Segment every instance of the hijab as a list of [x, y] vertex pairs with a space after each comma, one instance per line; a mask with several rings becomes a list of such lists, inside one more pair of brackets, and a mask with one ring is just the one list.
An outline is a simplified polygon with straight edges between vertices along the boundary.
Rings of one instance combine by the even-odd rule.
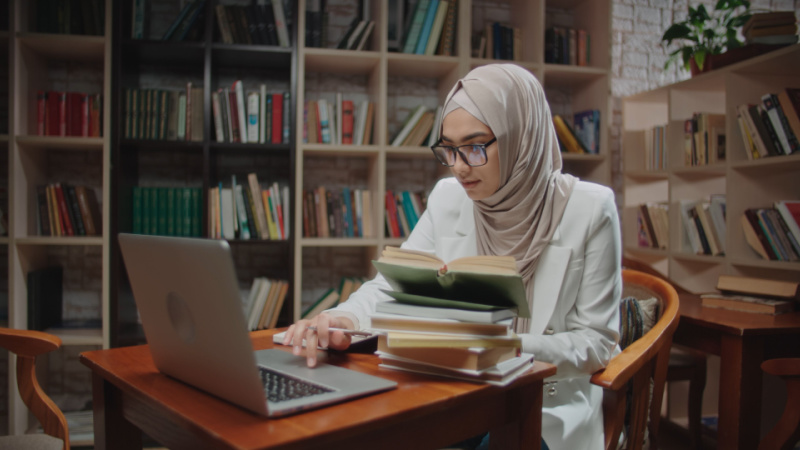
[[[482, 200], [474, 201], [474, 215], [478, 253], [482, 255], [509, 255], [514, 257], [524, 282], [528, 301], [531, 307], [533, 300], [533, 276], [543, 250], [552, 238], [560, 221], [577, 178], [561, 173], [562, 161], [549, 107], [542, 86], [530, 72], [514, 64], [491, 64], [474, 69], [456, 83], [445, 100], [442, 117], [458, 108], [464, 109], [490, 128], [497, 139], [500, 167], [500, 187], [494, 194]], [[517, 332], [528, 332], [529, 319], [518, 319], [515, 328]]]

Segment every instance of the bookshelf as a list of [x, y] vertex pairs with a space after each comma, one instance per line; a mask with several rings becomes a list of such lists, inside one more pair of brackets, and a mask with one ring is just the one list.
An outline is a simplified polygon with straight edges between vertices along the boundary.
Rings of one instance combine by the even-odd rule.
[[[386, 222], [384, 196], [387, 190], [430, 191], [440, 177], [449, 176], [449, 172], [436, 162], [427, 147], [390, 146], [390, 142], [410, 111], [420, 103], [433, 110], [442, 103], [454, 83], [474, 67], [497, 61], [472, 56], [473, 36], [491, 22], [501, 22], [520, 29], [522, 43], [518, 64], [531, 71], [542, 82], [554, 113], [571, 118], [573, 113], [589, 109], [600, 109], [600, 150], [598, 154], [563, 154], [564, 170], [585, 180], [611, 185], [611, 160], [608, 142], [609, 114], [608, 103], [611, 62], [610, 47], [611, 1], [512, 0], [500, 2], [458, 0], [454, 52], [453, 56], [408, 54], [389, 50], [389, 28], [395, 21], [394, 1], [329, 1], [344, 17], [329, 17], [328, 40], [322, 47], [306, 45], [304, 31], [297, 34], [297, 108], [295, 140], [296, 157], [294, 189], [296, 193], [322, 185], [331, 188], [347, 186], [370, 190], [373, 195], [373, 236], [360, 238], [335, 238], [303, 237], [303, 196], [294, 195], [294, 254], [293, 315], [295, 319], [328, 288], [337, 286], [342, 277], [375, 275], [371, 262], [385, 245], [401, 245], [402, 239], [385, 237]], [[338, 91], [346, 98], [375, 102], [373, 141], [360, 146], [303, 143], [303, 104], [307, 100], [334, 99]], [[584, 66], [545, 63], [545, 29], [554, 26], [585, 29], [591, 37], [591, 62]], [[364, 51], [338, 50], [335, 46], [352, 18], [368, 10], [368, 19], [376, 21], [375, 29]], [[316, 3], [310, 0], [299, 0], [298, 30], [306, 28], [306, 9]], [[329, 24], [344, 24], [338, 31]]]
[[[209, 236], [209, 189], [221, 184], [230, 188], [232, 175], [236, 175], [238, 183], [246, 185], [248, 173], [255, 173], [262, 185], [275, 181], [288, 186], [294, 186], [294, 124], [290, 121], [290, 140], [281, 144], [261, 143], [217, 142], [211, 97], [218, 89], [230, 87], [239, 79], [246, 91], [258, 89], [263, 82], [270, 92], [288, 92], [288, 118], [295, 118], [296, 56], [293, 33], [291, 46], [235, 43], [224, 43], [216, 13], [217, 6], [233, 9], [250, 2], [218, 0], [206, 1], [189, 35], [183, 40], [161, 40], [187, 2], [178, 0], [147, 3], [141, 38], [134, 38], [133, 12], [136, 1], [127, 0], [115, 3], [113, 15], [114, 45], [112, 69], [112, 130], [111, 153], [114, 166], [112, 173], [112, 235], [135, 231], [134, 188], [157, 189], [188, 189], [198, 192], [195, 236]], [[189, 82], [202, 91], [198, 110], [202, 115], [201, 137], [194, 140], [152, 139], [126, 134], [126, 93], [131, 90], [148, 90], [185, 91]], [[249, 289], [255, 276], [293, 280], [293, 245], [287, 240], [229, 240], [242, 289]], [[117, 241], [111, 243], [110, 269], [111, 275], [110, 314], [112, 326], [111, 345], [118, 346], [142, 343], [144, 338]], [[288, 324], [291, 319], [286, 306], [280, 324]], [[287, 20], [297, 16], [295, 10], [286, 10]]]
[[[747, 103], [759, 103], [762, 95], [789, 87], [798, 87], [797, 78], [800, 73], [800, 45], [792, 45], [675, 84], [627, 97], [623, 101], [623, 191], [622, 218], [624, 251], [648, 262], [692, 291], [700, 292], [713, 290], [719, 275], [727, 274], [788, 280], [796, 280], [800, 271], [800, 262], [763, 260], [746, 242], [739, 219], [747, 208], [770, 207], [775, 200], [800, 200], [800, 154], [795, 154], [748, 160], [737, 120], [736, 106]], [[726, 194], [727, 203], [725, 253], [719, 256], [697, 255], [688, 248], [688, 239], [678, 209], [679, 201], [706, 199], [713, 194]], [[703, 166], [688, 166], [684, 164], [683, 123], [697, 112], [725, 114], [726, 160]], [[637, 228], [635, 207], [640, 203], [650, 201], [668, 202], [669, 206], [669, 247], [660, 250], [638, 247], [636, 240]], [[645, 170], [644, 155], [646, 130], [666, 124], [666, 169], [655, 171]]]
[[[8, 264], [2, 276], [8, 303], [7, 326], [14, 328], [28, 328], [28, 274], [35, 270], [55, 265], [63, 266], [63, 319], [88, 319], [101, 324], [74, 328], [53, 328], [46, 330], [61, 337], [64, 347], [56, 357], [76, 363], [78, 351], [109, 346], [110, 327], [108, 319], [110, 223], [110, 122], [111, 50], [110, 1], [79, 4], [62, 4], [61, 7], [78, 8], [97, 5], [71, 24], [42, 21], [47, 17], [55, 17], [55, 7], [51, 10], [40, 2], [13, 0], [1, 2], [7, 22], [0, 33], [5, 50], [2, 57], [9, 62], [7, 90], [3, 88], [4, 107], [2, 149], [4, 190], [1, 208], [8, 218], [8, 234], [0, 239]], [[99, 207], [96, 236], [45, 236], [40, 230], [37, 187], [52, 183], [84, 185], [96, 193]], [[95, 126], [99, 137], [68, 135], [40, 135], [37, 131], [37, 95], [38, 91], [78, 92], [100, 96], [102, 128]], [[29, 430], [29, 414], [15, 390], [11, 389], [8, 401], [8, 434], [18, 434]], [[85, 386], [67, 394], [86, 399], [92, 398], [87, 376]], [[8, 386], [16, 386], [14, 360], [8, 360]], [[59, 404], [67, 412], [72, 411], [69, 405]]]

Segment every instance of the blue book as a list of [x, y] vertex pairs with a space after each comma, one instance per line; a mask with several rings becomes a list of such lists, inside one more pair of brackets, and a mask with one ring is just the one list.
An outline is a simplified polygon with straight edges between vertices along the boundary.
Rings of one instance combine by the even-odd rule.
[[350, 191], [348, 187], [344, 187], [342, 191], [342, 195], [345, 207], [344, 221], [345, 223], [345, 237], [354, 237], [353, 218], [353, 213], [351, 201], [351, 196]]
[[406, 38], [403, 49], [403, 53], [415, 53], [417, 42], [419, 39], [430, 1], [431, 0], [418, 0]]
[[428, 7], [419, 37], [416, 44], [415, 54], [424, 54], [427, 46], [428, 41], [439, 4], [439, 0], [431, 0]]
[[599, 154], [600, 132], [600, 110], [588, 110], [575, 113], [573, 117], [575, 134], [577, 139], [580, 140], [591, 154]]
[[418, 218], [414, 209], [410, 194], [408, 191], [402, 191], [402, 202], [404, 210], [406, 214], [410, 229], [413, 229], [417, 222], [419, 218]]

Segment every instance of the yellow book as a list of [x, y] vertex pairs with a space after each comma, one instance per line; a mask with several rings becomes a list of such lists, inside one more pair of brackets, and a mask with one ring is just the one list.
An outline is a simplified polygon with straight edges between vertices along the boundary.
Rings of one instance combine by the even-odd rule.
[[280, 239], [279, 237], [277, 225], [274, 220], [272, 201], [271, 202], [270, 194], [268, 190], [262, 190], [261, 195], [266, 218], [269, 239], [274, 240]]
[[568, 153], [574, 153], [579, 154], [588, 153], [588, 151], [584, 148], [582, 143], [577, 139], [573, 131], [560, 115], [553, 115], [553, 120], [556, 132], [558, 137], [564, 146]]

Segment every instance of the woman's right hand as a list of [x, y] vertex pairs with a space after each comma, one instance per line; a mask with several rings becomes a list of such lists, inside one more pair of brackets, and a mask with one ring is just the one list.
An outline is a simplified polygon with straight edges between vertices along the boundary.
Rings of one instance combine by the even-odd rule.
[[351, 337], [340, 331], [332, 331], [328, 328], [355, 329], [354, 325], [348, 318], [333, 316], [323, 312], [311, 319], [303, 319], [290, 326], [285, 334], [283, 345], [292, 345], [294, 355], [301, 355], [303, 351], [303, 342], [305, 338], [305, 351], [308, 367], [315, 367], [317, 360], [317, 347], [345, 350], [351, 345]]

